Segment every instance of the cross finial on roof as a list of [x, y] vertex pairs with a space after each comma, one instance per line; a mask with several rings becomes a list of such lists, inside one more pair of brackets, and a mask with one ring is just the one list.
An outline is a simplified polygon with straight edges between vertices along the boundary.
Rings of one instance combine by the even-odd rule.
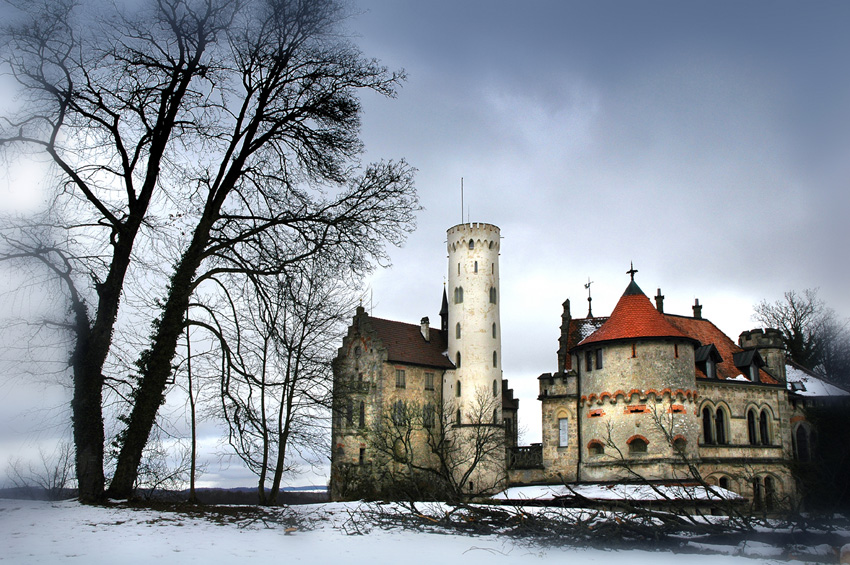
[[638, 270], [634, 269], [633, 262], [630, 262], [630, 270], [625, 273], [630, 274], [631, 278], [631, 281], [634, 281], [634, 274], [638, 272]]
[[588, 282], [584, 286], [588, 291], [588, 299], [587, 297], [588, 305], [588, 312], [587, 317], [592, 319], [592, 307], [591, 286], [593, 282], [588, 276]]

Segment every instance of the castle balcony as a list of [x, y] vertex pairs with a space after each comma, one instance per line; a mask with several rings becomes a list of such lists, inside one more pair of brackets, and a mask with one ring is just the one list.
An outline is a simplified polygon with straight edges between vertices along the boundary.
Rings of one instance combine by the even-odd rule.
[[543, 468], [543, 457], [542, 444], [536, 443], [529, 446], [521, 446], [513, 447], [508, 450], [508, 469], [528, 469]]

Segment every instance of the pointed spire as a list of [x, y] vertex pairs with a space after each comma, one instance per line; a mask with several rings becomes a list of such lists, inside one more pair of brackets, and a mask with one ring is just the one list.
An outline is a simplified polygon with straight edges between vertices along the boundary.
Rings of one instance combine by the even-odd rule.
[[449, 327], [448, 316], [448, 310], [449, 312], [448, 304], [446, 288], [446, 284], [444, 280], [444, 285], [442, 297], [442, 303], [440, 311], [441, 323], [441, 331], [447, 332]]
[[593, 318], [592, 311], [592, 307], [591, 286], [593, 282], [588, 276], [588, 282], [583, 286], [587, 289], [588, 293], [588, 299], [587, 297], [588, 305], [588, 311], [587, 318]]

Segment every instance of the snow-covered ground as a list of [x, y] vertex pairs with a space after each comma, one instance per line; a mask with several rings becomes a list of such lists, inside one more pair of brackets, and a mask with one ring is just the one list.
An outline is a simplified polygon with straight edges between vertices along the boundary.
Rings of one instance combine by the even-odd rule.
[[771, 551], [749, 551], [745, 548], [720, 548], [726, 555], [690, 555], [632, 550], [607, 551], [598, 549], [544, 546], [497, 535], [476, 536], [407, 530], [398, 528], [382, 529], [362, 519], [366, 507], [358, 503], [333, 503], [301, 506], [267, 511], [266, 519], [246, 518], [215, 520], [208, 517], [125, 507], [87, 507], [70, 500], [57, 503], [0, 499], [0, 563], [33, 563], [136, 564], [201, 563], [205, 565], [251, 563], [296, 563], [325, 564], [392, 563], [405, 565], [438, 563], [472, 565], [504, 563], [598, 563], [678, 565], [686, 558], [690, 565], [737, 562], [751, 564], [770, 562]]

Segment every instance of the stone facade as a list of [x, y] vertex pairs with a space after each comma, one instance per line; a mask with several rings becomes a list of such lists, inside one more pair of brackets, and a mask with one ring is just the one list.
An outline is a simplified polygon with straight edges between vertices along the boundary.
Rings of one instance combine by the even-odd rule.
[[[704, 481], [729, 489], [768, 509], [796, 499], [796, 485], [792, 470], [794, 460], [810, 458], [816, 437], [805, 416], [805, 405], [819, 402], [815, 396], [803, 397], [804, 384], [786, 382], [786, 363], [780, 335], [776, 330], [743, 331], [737, 344], [702, 316], [702, 307], [696, 300], [692, 317], [664, 313], [660, 288], [653, 306], [633, 279], [609, 317], [598, 317], [572, 318], [569, 299], [564, 303], [557, 354], [557, 371], [538, 377], [542, 417], [541, 443], [517, 446], [518, 404], [502, 375], [499, 271], [500, 231], [491, 224], [462, 224], [447, 230], [448, 292], [444, 288], [440, 330], [430, 328], [427, 317], [417, 326], [370, 317], [360, 307], [334, 363], [335, 389], [331, 493], [335, 499], [361, 495], [364, 489], [376, 497], [386, 493], [404, 471], [393, 458], [372, 448], [398, 405], [420, 414], [420, 425], [411, 432], [409, 449], [417, 461], [436, 469], [441, 463], [428, 441], [440, 433], [455, 447], [471, 446], [480, 430], [496, 430], [500, 445], [465, 480], [489, 492], [507, 484], [645, 481]], [[439, 415], [425, 430], [423, 414], [431, 409]], [[816, 377], [795, 372], [797, 380]]]

